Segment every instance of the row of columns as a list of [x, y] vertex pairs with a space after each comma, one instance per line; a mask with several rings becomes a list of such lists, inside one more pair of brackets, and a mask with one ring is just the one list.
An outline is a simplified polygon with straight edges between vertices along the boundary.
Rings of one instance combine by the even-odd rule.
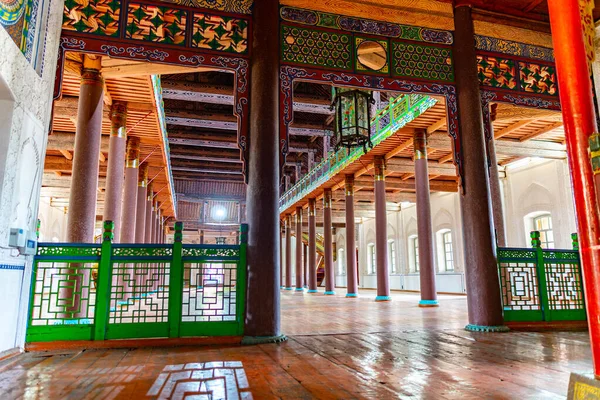
[[[109, 114], [111, 125], [103, 217], [103, 221], [113, 221], [115, 225], [115, 242], [132, 243], [164, 243], [164, 222], [158, 201], [154, 201], [155, 194], [148, 180], [148, 167], [146, 163], [140, 164], [140, 143], [137, 137], [127, 137], [127, 102], [113, 101]], [[78, 106], [74, 154], [73, 160], [67, 231], [67, 241], [72, 242], [88, 243], [93, 242], [96, 219], [96, 210], [99, 168], [99, 158], [102, 126], [104, 82], [101, 73], [101, 58], [97, 56], [84, 55]]]

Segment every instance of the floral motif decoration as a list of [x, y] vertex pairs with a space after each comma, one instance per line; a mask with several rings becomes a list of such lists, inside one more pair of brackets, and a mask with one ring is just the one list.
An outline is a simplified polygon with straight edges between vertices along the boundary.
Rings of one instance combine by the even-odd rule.
[[239, 258], [239, 246], [226, 246], [228, 245], [210, 247], [205, 245], [183, 245], [183, 257], [193, 258], [224, 259], [230, 260]]
[[168, 257], [172, 256], [173, 252], [172, 246], [168, 245], [153, 245], [141, 246], [119, 245], [114, 245], [112, 255], [116, 257], [129, 257], [133, 258], [138, 257]]
[[183, 45], [185, 42], [186, 12], [182, 10], [161, 6], [156, 6], [130, 2], [128, 8], [126, 38], [168, 44]]
[[88, 33], [106, 36], [119, 36], [119, 23], [121, 2], [118, 0], [65, 0], [63, 16], [63, 30], [69, 30], [84, 33]]
[[204, 13], [194, 13], [193, 21], [192, 42], [193, 47], [237, 53], [246, 53], [248, 48], [248, 21], [244, 19], [213, 15]]
[[477, 65], [479, 81], [483, 85], [503, 89], [507, 89], [511, 90], [515, 89], [517, 85], [516, 76], [516, 66], [513, 60], [496, 57], [486, 56], [481, 56], [477, 56]]
[[196, 8], [202, 8], [242, 14], [251, 14], [252, 12], [253, 0], [159, 0], [161, 1]]
[[499, 53], [516, 56], [553, 62], [554, 60], [554, 56], [553, 49], [525, 44], [486, 36], [475, 35], [476, 45], [477, 50]]
[[527, 62], [519, 62], [521, 89], [522, 91], [547, 95], [556, 95], [558, 91], [558, 87], [556, 77], [556, 71], [554, 66], [536, 64]]
[[449, 82], [454, 81], [454, 75], [452, 63], [452, 51], [450, 48], [401, 42], [392, 42], [393, 73], [397, 76]]

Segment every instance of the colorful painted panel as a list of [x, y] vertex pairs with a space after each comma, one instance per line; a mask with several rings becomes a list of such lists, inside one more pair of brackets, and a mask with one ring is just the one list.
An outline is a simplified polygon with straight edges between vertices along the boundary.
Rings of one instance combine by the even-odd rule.
[[281, 30], [282, 36], [282, 61], [345, 70], [352, 70], [352, 36], [345, 34], [307, 29], [283, 25]]
[[516, 68], [515, 61], [512, 60], [488, 56], [477, 56], [477, 65], [479, 80], [481, 85], [502, 89], [506, 89], [511, 90], [516, 89], [517, 84], [516, 77]]
[[527, 92], [546, 95], [556, 95], [558, 89], [556, 77], [556, 71], [554, 66], [542, 65], [524, 62], [519, 62], [520, 82], [521, 90]]
[[132, 2], [128, 6], [126, 38], [168, 44], [183, 45], [185, 41], [186, 12], [182, 10], [159, 6], [146, 5]]
[[63, 18], [63, 24], [62, 28], [65, 30], [109, 36], [119, 36], [120, 1], [116, 0], [65, 0]]
[[252, 14], [252, 10], [253, 0], [159, 0], [168, 3], [186, 6], [198, 8], [212, 9], [227, 12], [245, 14]]
[[34, 42], [36, 23], [37, 10], [39, 2], [38, 0], [0, 0], [0, 24], [8, 33], [14, 42], [29, 61], [31, 61]]
[[452, 52], [449, 48], [401, 42], [392, 42], [392, 55], [393, 73], [397, 76], [447, 82], [454, 82], [454, 76], [452, 62]]
[[550, 61], [554, 61], [554, 56], [553, 49], [536, 46], [491, 37], [475, 35], [477, 50], [507, 54], [522, 57]]
[[211, 15], [203, 13], [194, 13], [192, 40], [193, 47], [224, 51], [235, 53], [243, 53], [247, 52], [248, 44], [248, 21], [230, 17]]
[[377, 40], [359, 37], [355, 37], [356, 71], [359, 72], [367, 72], [374, 73], [389, 74], [389, 45], [387, 40]]
[[453, 44], [453, 37], [451, 32], [391, 23], [345, 16], [320, 12], [316, 11], [285, 6], [280, 9], [281, 18], [286, 21], [308, 25], [328, 28], [372, 35], [376, 35], [418, 41], [445, 44]]

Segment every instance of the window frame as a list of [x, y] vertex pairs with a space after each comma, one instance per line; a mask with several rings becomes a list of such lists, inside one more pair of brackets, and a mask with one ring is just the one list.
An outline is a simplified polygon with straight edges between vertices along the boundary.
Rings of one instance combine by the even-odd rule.
[[387, 251], [388, 264], [389, 268], [390, 274], [396, 274], [398, 273], [397, 266], [397, 258], [396, 245], [395, 240], [391, 239], [389, 239], [387, 243], [388, 244]]
[[[454, 262], [453, 243], [452, 231], [450, 230], [441, 233], [442, 243], [442, 247], [444, 270], [446, 272], [454, 272], [455, 270]], [[449, 269], [449, 264], [452, 266]], [[446, 239], [449, 238], [449, 241]]]
[[411, 250], [413, 255], [411, 268], [415, 274], [420, 272], [419, 259], [419, 255], [418, 248], [419, 250], [418, 241], [418, 235], [414, 235], [416, 236], [411, 237]]
[[367, 246], [367, 275], [376, 275], [377, 268], [376, 253], [375, 244], [370, 242]]
[[[540, 246], [544, 249], [553, 249], [556, 245], [554, 239], [554, 234], [552, 221], [552, 217], [551, 213], [543, 213], [532, 217], [533, 232], [536, 231], [540, 232]], [[542, 221], [546, 220], [547, 218], [548, 224], [548, 229], [544, 229], [538, 228], [538, 221]], [[552, 241], [547, 240], [549, 231], [552, 235]]]

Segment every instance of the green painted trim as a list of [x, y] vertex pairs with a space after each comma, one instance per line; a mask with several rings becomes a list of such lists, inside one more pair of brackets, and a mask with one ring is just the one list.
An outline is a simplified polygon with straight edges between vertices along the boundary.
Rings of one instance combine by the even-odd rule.
[[111, 260], [112, 252], [112, 229], [114, 229], [114, 223], [110, 222], [110, 234], [107, 234], [108, 231], [105, 226], [101, 251], [101, 259], [98, 271], [98, 285], [96, 291], [96, 300], [94, 316], [94, 340], [105, 340], [106, 328], [108, 322], [108, 318], [110, 303], [110, 288], [112, 280], [112, 264]]
[[172, 338], [176, 338], [180, 336], [180, 326], [182, 318], [183, 282], [183, 264], [182, 259], [183, 249], [182, 240], [183, 224], [175, 225], [175, 240], [173, 244], [173, 256], [171, 264], [169, 280], [169, 302], [168, 306], [169, 322], [169, 328], [168, 337]]
[[236, 299], [236, 312], [238, 320], [238, 324], [237, 335], [243, 335], [245, 327], [246, 309], [246, 294], [248, 289], [247, 274], [247, 252], [248, 230], [248, 224], [241, 224], [240, 229], [240, 259], [237, 266]]
[[131, 339], [154, 338], [165, 338], [169, 337], [169, 322], [164, 322], [162, 323], [131, 323], [109, 324], [107, 328], [105, 338], [106, 340], [119, 339]]
[[93, 336], [93, 325], [89, 324], [90, 325], [60, 325], [56, 326], [52, 325], [36, 326], [29, 326], [27, 329], [26, 338], [26, 342], [46, 342], [70, 340], [92, 340]]
[[503, 325], [499, 326], [488, 326], [478, 325], [468, 324], [470, 325], [465, 326], [465, 330], [473, 332], [477, 332], [498, 333], [509, 332], [510, 330], [508, 327]]

